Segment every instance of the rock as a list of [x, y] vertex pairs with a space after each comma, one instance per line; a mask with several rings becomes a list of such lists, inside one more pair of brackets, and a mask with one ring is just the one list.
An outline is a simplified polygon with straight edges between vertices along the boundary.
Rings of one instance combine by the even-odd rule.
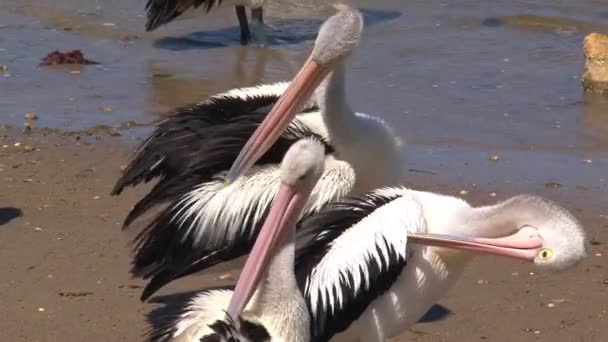
[[32, 120], [37, 120], [38, 118], [37, 114], [36, 114], [32, 112], [28, 113], [25, 114], [25, 119], [27, 120], [34, 121]]
[[583, 47], [585, 58], [585, 63], [583, 77], [583, 87], [586, 93], [596, 93], [608, 95], [608, 35], [596, 33], [591, 33], [584, 38]]

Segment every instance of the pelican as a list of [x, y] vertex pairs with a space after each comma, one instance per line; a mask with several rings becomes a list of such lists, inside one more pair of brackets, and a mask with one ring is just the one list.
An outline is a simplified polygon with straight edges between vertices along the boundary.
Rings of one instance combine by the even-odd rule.
[[[298, 247], [296, 251], [295, 275], [310, 315], [309, 330], [311, 341], [340, 341], [381, 342], [399, 335], [419, 319], [445, 294], [476, 254], [487, 254], [501, 256], [532, 263], [541, 270], [563, 270], [575, 266], [586, 254], [586, 240], [583, 228], [574, 216], [554, 202], [535, 195], [519, 195], [494, 205], [473, 207], [460, 198], [399, 187], [386, 187], [359, 195], [344, 197], [327, 205], [318, 212], [300, 221], [296, 236]], [[208, 291], [193, 298], [174, 320], [156, 329], [158, 337], [170, 335], [196, 325], [206, 327], [209, 307], [215, 307]], [[238, 289], [241, 282], [255, 284], [255, 276], [249, 275], [248, 264], [256, 265], [265, 262], [253, 248], [237, 285], [239, 296], [233, 295], [227, 311], [236, 313], [247, 301], [248, 291]], [[288, 267], [268, 269], [266, 286], [282, 282], [291, 290], [281, 293], [288, 298], [274, 297], [275, 301], [289, 300], [294, 292], [291, 273], [285, 271], [295, 265], [291, 262]], [[225, 307], [232, 292], [222, 292], [221, 307]], [[286, 311], [278, 317], [291, 317], [291, 311]], [[306, 202], [301, 196], [293, 207]], [[281, 221], [297, 220], [295, 214]], [[261, 231], [258, 241], [267, 240]], [[272, 210], [268, 217], [282, 217], [280, 213], [275, 216]], [[274, 203], [283, 203], [281, 194]], [[296, 178], [301, 174], [290, 171]]]
[[[154, 327], [148, 335], [149, 341], [239, 341], [265, 341], [306, 342], [310, 341], [310, 320], [306, 302], [298, 288], [294, 270], [295, 246], [295, 224], [323, 170], [325, 162], [324, 145], [315, 139], [304, 139], [293, 144], [285, 155], [280, 168], [281, 185], [270, 211], [244, 267], [234, 290], [212, 290], [204, 291], [191, 299], [186, 309], [179, 316], [167, 317], [164, 323]], [[228, 315], [228, 319], [224, 319], [224, 309]], [[231, 317], [238, 317], [234, 321]]]
[[531, 262], [540, 269], [561, 270], [572, 267], [586, 255], [586, 240], [583, 228], [574, 216], [552, 201], [533, 195], [518, 195], [498, 204], [476, 208], [459, 198], [398, 187], [385, 187], [359, 196], [342, 198], [326, 206], [318, 213], [303, 220], [296, 239], [299, 245], [297, 252], [296, 273], [312, 316], [312, 341], [382, 341], [399, 335], [424, 315], [445, 293], [455, 282], [475, 253], [491, 254]]
[[[197, 8], [201, 6], [208, 12], [217, 4], [219, 6], [223, 0], [148, 0], [146, 5], [147, 15], [146, 30], [150, 31], [154, 30], [160, 26], [168, 23], [192, 7]], [[240, 28], [240, 38], [241, 44], [246, 45], [251, 39], [251, 34], [246, 13], [246, 7], [251, 8], [251, 18], [254, 29], [262, 42], [265, 40], [263, 29], [264, 22], [263, 19], [263, 5], [266, 0], [235, 0], [230, 2], [234, 5]]]
[[287, 127], [265, 154], [247, 171], [239, 170], [243, 176], [225, 184], [226, 173], [242, 148], [274, 105], [280, 106], [286, 102], [278, 99], [297, 92], [297, 82], [275, 84], [231, 91], [215, 96], [194, 106], [179, 109], [159, 124], [155, 131], [141, 146], [113, 190], [113, 194], [120, 194], [124, 188], [160, 178], [153, 189], [136, 204], [125, 220], [125, 227], [157, 205], [169, 203], [167, 207], [151, 220], [135, 239], [135, 254], [132, 273], [150, 280], [142, 294], [142, 301], [173, 280], [246, 254], [250, 249], [279, 186], [280, 181], [278, 165], [288, 148], [300, 138], [315, 137], [322, 141], [325, 148], [325, 170], [313, 191], [302, 215], [306, 216], [314, 213], [333, 200], [349, 194], [361, 193], [383, 186], [397, 186], [401, 178], [400, 141], [387, 123], [375, 116], [354, 112], [346, 103], [344, 60], [359, 42], [363, 25], [362, 15], [355, 9], [340, 5], [337, 13], [322, 24], [310, 58], [335, 68], [309, 100], [303, 99], [315, 89], [308, 88], [298, 104], [289, 108]]

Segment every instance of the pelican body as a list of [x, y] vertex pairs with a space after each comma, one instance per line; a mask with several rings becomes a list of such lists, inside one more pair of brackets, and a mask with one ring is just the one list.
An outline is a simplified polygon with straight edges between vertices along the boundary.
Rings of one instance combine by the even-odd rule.
[[462, 199], [399, 187], [387, 187], [358, 196], [339, 199], [301, 222], [297, 238], [299, 245], [296, 262], [296, 272], [311, 314], [313, 341], [382, 341], [399, 335], [416, 322], [436, 303], [455, 282], [473, 256], [480, 253], [502, 256], [533, 263], [540, 269], [560, 270], [572, 267], [586, 255], [584, 228], [567, 210], [548, 200], [534, 195], [520, 195], [494, 205], [475, 208]]
[[[568, 211], [553, 202], [535, 195], [519, 195], [494, 205], [473, 207], [460, 198], [397, 187], [387, 187], [360, 195], [344, 197], [326, 206], [319, 212], [300, 221], [296, 237], [297, 244], [295, 268], [296, 280], [310, 314], [310, 341], [343, 341], [380, 342], [399, 335], [423, 316], [449, 289], [476, 254], [496, 255], [532, 263], [541, 270], [563, 270], [574, 266], [586, 256], [586, 240], [583, 227]], [[204, 292], [193, 300], [174, 321], [157, 331], [183, 331], [183, 327], [210, 321], [206, 316], [209, 307], [230, 307], [229, 300], [236, 297], [230, 292]], [[274, 279], [279, 282], [291, 279], [279, 271]], [[240, 303], [246, 302], [247, 294], [243, 294]], [[210, 296], [223, 299], [206, 299]]]

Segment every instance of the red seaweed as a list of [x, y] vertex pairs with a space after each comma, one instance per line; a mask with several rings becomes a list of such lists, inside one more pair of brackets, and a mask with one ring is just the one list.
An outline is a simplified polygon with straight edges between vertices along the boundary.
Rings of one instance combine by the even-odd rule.
[[45, 66], [65, 64], [100, 64], [94, 61], [85, 59], [83, 53], [79, 50], [74, 50], [70, 52], [63, 53], [57, 50], [55, 50], [42, 59], [40, 65]]

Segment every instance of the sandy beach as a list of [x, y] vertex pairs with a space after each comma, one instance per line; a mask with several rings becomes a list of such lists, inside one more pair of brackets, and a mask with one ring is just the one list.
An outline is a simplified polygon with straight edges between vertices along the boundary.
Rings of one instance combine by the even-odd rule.
[[[0, 259], [5, 260], [0, 265], [2, 299], [0, 329], [9, 341], [136, 341], [146, 329], [145, 314], [160, 304], [142, 304], [138, 299], [143, 282], [129, 278], [130, 248], [128, 244], [133, 232], [121, 232], [121, 223], [132, 204], [147, 190], [145, 186], [115, 198], [108, 195], [124, 164], [138, 142], [127, 138], [129, 130], [119, 131], [124, 136], [116, 137], [101, 131], [63, 133], [42, 130], [23, 135], [20, 130], [3, 128], [0, 132], [0, 179], [4, 190], [0, 194]], [[588, 230], [591, 241], [588, 259], [574, 269], [559, 274], [539, 273], [528, 264], [485, 257], [473, 262], [459, 282], [439, 304], [429, 322], [418, 324], [396, 341], [575, 341], [602, 342], [608, 337], [607, 316], [608, 275], [605, 266], [608, 219], [597, 209], [562, 201], [583, 223]], [[172, 296], [188, 291], [231, 282], [238, 274], [239, 261], [216, 267], [203, 274], [177, 281], [161, 291], [159, 296]], [[428, 189], [456, 195], [465, 184], [431, 185], [416, 172], [411, 172], [407, 182]], [[475, 204], [492, 203], [509, 195], [508, 190], [498, 191], [494, 198], [484, 188], [477, 188], [464, 197]], [[543, 195], [554, 199], [560, 190], [548, 189]], [[232, 278], [221, 280], [227, 272]]]

